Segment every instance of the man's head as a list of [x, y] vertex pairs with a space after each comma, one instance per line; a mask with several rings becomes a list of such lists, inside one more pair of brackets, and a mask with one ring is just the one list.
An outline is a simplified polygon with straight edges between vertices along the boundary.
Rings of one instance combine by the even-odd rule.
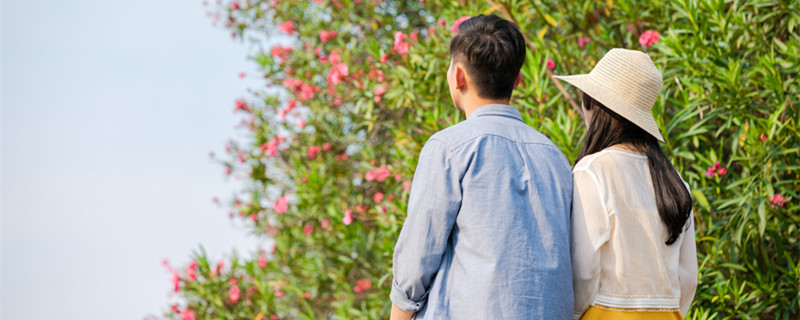
[[466, 96], [473, 95], [486, 100], [505, 100], [509, 99], [515, 86], [519, 80], [520, 70], [524, 62], [526, 53], [525, 41], [523, 36], [515, 24], [509, 21], [493, 15], [478, 15], [465, 21], [458, 27], [456, 36], [450, 41], [450, 50], [451, 64], [447, 77], [453, 101], [457, 108], [461, 109], [461, 100]]

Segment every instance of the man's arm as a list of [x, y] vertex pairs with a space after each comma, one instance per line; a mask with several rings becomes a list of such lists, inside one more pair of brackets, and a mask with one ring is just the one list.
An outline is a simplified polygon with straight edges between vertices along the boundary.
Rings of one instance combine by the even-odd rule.
[[390, 298], [393, 303], [393, 320], [395, 314], [401, 319], [410, 319], [400, 317], [411, 315], [422, 309], [427, 299], [432, 282], [439, 269], [456, 217], [461, 205], [460, 171], [449, 156], [449, 147], [443, 141], [433, 138], [426, 143], [421, 152], [418, 165], [415, 172], [409, 199], [407, 216], [395, 247], [393, 259], [393, 273], [394, 277]]
[[390, 316], [390, 320], [411, 320], [416, 312], [411, 312], [403, 310], [396, 306], [397, 305], [392, 304], [391, 314]]

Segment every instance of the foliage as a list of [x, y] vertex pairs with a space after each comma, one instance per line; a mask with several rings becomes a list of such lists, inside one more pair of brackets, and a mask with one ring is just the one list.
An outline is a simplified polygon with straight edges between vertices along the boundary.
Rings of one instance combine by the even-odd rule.
[[609, 48], [620, 47], [642, 50], [651, 55], [664, 77], [663, 91], [654, 109], [667, 142], [662, 146], [693, 190], [701, 283], [688, 319], [797, 319], [800, 315], [800, 262], [798, 186], [800, 179], [800, 135], [798, 126], [800, 95], [800, 5], [798, 1], [776, 0], [727, 1], [713, 0], [644, 1], [589, 0], [548, 2], [540, 0], [476, 1], [385, 0], [283, 1], [238, 0], [217, 4], [214, 13], [237, 38], [248, 39], [250, 35], [290, 35], [289, 43], [262, 49], [253, 56], [269, 88], [235, 104], [245, 119], [246, 141], [228, 145], [229, 158], [220, 161], [229, 175], [245, 175], [249, 190], [230, 200], [233, 209], [255, 233], [274, 240], [275, 246], [246, 258], [233, 257], [220, 269], [200, 250], [190, 265], [174, 274], [174, 287], [185, 304], [164, 312], [171, 319], [375, 319], [388, 317], [392, 250], [405, 215], [409, 184], [421, 147], [430, 135], [462, 120], [464, 115], [452, 107], [445, 77], [449, 62], [448, 45], [456, 19], [481, 13], [501, 15], [518, 23], [530, 44], [521, 87], [516, 90], [511, 103], [521, 111], [526, 122], [553, 140], [571, 161], [575, 159], [584, 130], [575, 89], [561, 86], [551, 75], [586, 73]]

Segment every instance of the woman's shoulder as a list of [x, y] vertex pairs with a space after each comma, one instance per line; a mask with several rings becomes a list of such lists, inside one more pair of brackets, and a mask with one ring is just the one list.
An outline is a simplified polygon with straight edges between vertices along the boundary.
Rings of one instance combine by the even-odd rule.
[[616, 162], [619, 160], [631, 159], [632, 160], [647, 160], [647, 156], [639, 153], [613, 148], [607, 148], [584, 157], [573, 167], [573, 172], [583, 170], [595, 171], [605, 166], [610, 162]]

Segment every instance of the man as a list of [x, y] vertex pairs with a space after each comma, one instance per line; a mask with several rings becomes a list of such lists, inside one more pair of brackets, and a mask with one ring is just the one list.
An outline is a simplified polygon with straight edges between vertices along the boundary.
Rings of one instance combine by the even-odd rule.
[[523, 122], [518, 110], [508, 105], [513, 89], [521, 80], [520, 70], [526, 55], [524, 37], [513, 23], [493, 15], [481, 15], [462, 22], [450, 44], [451, 63], [447, 75], [451, 98], [456, 108], [465, 112], [467, 120], [434, 134], [422, 149], [412, 185], [406, 220], [395, 248], [394, 256], [391, 319], [568, 319], [572, 316], [573, 298], [569, 226], [572, 190], [571, 171], [568, 161], [551, 141]]

